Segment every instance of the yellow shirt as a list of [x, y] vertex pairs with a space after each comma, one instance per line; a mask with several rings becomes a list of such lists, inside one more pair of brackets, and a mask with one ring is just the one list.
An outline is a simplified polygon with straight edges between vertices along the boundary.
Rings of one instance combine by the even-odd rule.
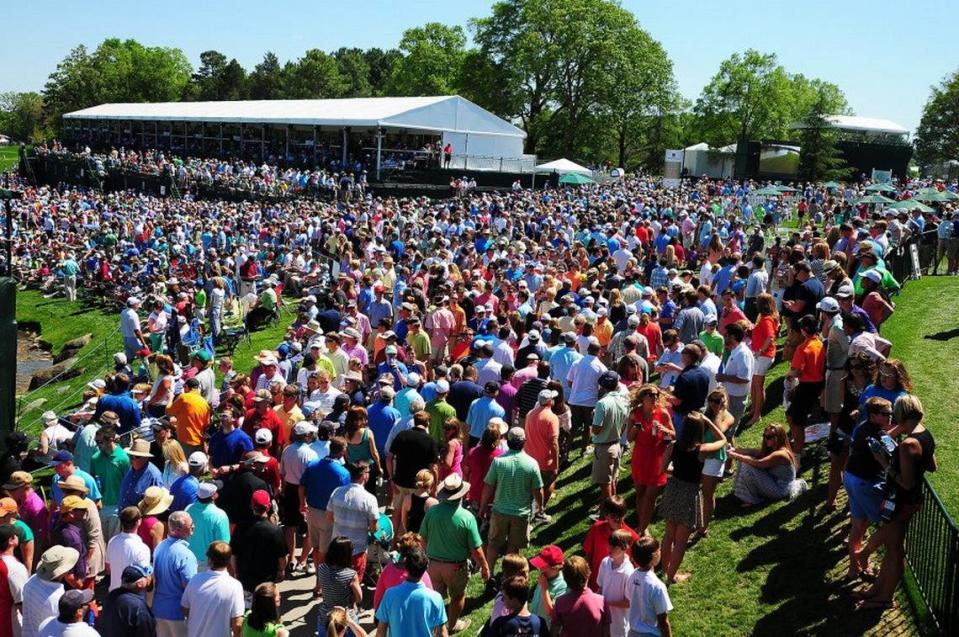
[[187, 391], [180, 394], [166, 410], [167, 415], [176, 417], [176, 430], [177, 438], [180, 443], [195, 447], [201, 445], [204, 439], [203, 435], [210, 421], [211, 410], [208, 404], [198, 391]]
[[273, 408], [278, 417], [283, 428], [284, 436], [283, 440], [292, 441], [292, 430], [294, 426], [305, 418], [300, 408], [296, 404], [288, 413], [285, 409], [282, 404]]

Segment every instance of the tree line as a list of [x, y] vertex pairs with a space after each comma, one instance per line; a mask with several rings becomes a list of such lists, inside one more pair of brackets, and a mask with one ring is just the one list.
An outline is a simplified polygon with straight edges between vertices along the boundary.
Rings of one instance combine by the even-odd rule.
[[[63, 113], [107, 102], [292, 99], [459, 94], [523, 128], [527, 134], [526, 151], [545, 157], [567, 156], [589, 162], [608, 161], [618, 166], [661, 168], [664, 150], [704, 141], [715, 146], [750, 139], [788, 139], [796, 137], [790, 126], [801, 121], [821, 122], [822, 114], [852, 113], [840, 88], [833, 83], [788, 72], [773, 55], [750, 49], [727, 58], [695, 101], [686, 100], [677, 91], [672, 62], [662, 45], [644, 30], [634, 15], [614, 0], [503, 0], [492, 6], [490, 15], [470, 20], [466, 27], [433, 22], [405, 31], [396, 48], [342, 48], [332, 51], [311, 48], [297, 59], [282, 61], [270, 51], [250, 70], [236, 60], [217, 50], [203, 52], [195, 70], [181, 49], [145, 46], [135, 40], [107, 39], [92, 51], [80, 45], [71, 51], [50, 75], [41, 93], [0, 94], [0, 129], [22, 140], [56, 136]], [[828, 139], [822, 135], [819, 141], [828, 152]]]

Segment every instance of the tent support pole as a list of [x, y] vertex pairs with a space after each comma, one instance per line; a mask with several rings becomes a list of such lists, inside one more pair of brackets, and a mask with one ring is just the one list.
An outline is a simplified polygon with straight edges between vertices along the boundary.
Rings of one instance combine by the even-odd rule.
[[382, 139], [383, 135], [382, 133], [382, 129], [377, 129], [377, 133], [376, 137], [377, 141], [376, 164], [376, 179], [378, 183], [380, 181], [381, 169], [381, 161]]
[[341, 159], [341, 163], [344, 168], [341, 168], [341, 170], [345, 169], [347, 157], [348, 132], [348, 128], [344, 127], [342, 130], [342, 140]]

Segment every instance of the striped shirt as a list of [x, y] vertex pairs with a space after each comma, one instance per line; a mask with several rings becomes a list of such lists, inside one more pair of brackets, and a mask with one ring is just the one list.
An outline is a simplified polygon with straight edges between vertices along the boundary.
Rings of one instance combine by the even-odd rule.
[[59, 600], [64, 592], [64, 586], [59, 582], [52, 582], [42, 579], [34, 573], [23, 587], [23, 602], [22, 611], [23, 621], [21, 637], [36, 637], [41, 623], [46, 619], [57, 616]]
[[495, 487], [495, 492], [492, 508], [497, 513], [515, 516], [530, 516], [534, 489], [542, 488], [543, 483], [538, 464], [532, 457], [522, 451], [511, 450], [494, 460], [485, 478], [485, 484]]
[[367, 550], [368, 542], [368, 531], [371, 524], [379, 519], [379, 511], [376, 497], [366, 491], [362, 485], [355, 483], [335, 489], [330, 497], [327, 510], [332, 511], [334, 520], [332, 533], [333, 537], [344, 536], [352, 540], [354, 545], [353, 554], [357, 555]]

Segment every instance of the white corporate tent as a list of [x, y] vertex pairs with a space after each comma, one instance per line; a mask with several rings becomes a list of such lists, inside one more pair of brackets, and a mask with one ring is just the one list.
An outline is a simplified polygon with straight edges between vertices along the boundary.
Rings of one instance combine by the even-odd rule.
[[313, 127], [355, 132], [380, 129], [440, 135], [443, 145], [452, 144], [455, 154], [522, 159], [526, 133], [502, 118], [459, 96], [446, 96], [357, 98], [304, 100], [257, 100], [201, 102], [131, 103], [108, 103], [68, 113], [63, 116], [67, 126], [91, 125], [104, 120], [135, 122], [187, 122], [204, 124]]
[[536, 166], [535, 171], [538, 174], [552, 174], [554, 173], [563, 174], [576, 173], [591, 177], [594, 172], [567, 159], [563, 158]]

